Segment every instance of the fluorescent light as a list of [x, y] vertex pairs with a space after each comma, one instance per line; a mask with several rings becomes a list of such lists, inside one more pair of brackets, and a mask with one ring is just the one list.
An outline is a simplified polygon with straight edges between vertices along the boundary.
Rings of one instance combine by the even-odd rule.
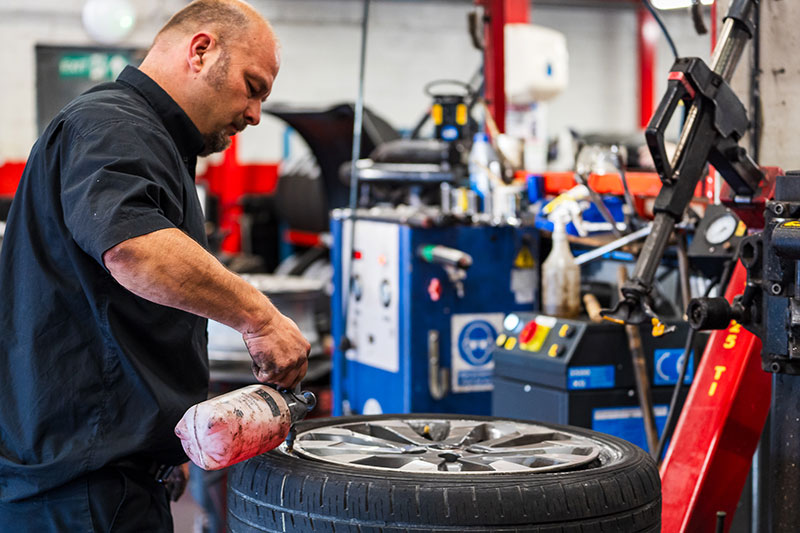
[[[693, 4], [692, 0], [651, 0], [653, 7], [658, 9], [665, 10], [683, 8], [689, 7]], [[714, 0], [701, 0], [702, 5], [708, 5], [712, 4]]]

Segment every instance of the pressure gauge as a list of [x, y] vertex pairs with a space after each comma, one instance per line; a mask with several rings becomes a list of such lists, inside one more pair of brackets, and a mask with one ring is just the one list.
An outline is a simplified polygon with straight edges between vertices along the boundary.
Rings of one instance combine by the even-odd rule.
[[738, 225], [738, 220], [732, 213], [725, 213], [712, 221], [708, 226], [704, 234], [705, 239], [709, 244], [716, 245], [720, 244], [730, 239], [734, 234]]

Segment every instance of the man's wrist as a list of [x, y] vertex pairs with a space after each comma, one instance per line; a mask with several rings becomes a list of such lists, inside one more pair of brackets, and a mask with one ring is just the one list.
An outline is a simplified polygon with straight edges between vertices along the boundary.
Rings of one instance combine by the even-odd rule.
[[266, 296], [259, 292], [261, 299], [260, 305], [256, 307], [256, 311], [249, 316], [244, 328], [240, 331], [245, 338], [261, 335], [265, 330], [271, 326], [279, 312], [276, 307], [272, 304]]

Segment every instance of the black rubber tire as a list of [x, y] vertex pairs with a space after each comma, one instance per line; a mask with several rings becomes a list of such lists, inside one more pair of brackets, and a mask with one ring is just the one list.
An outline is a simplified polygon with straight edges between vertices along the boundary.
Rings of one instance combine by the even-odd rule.
[[[229, 476], [228, 495], [228, 530], [234, 532], [292, 532], [373, 533], [478, 531], [556, 533], [623, 532], [660, 532], [661, 504], [660, 478], [654, 461], [638, 447], [618, 438], [584, 429], [536, 422], [536, 424], [590, 438], [601, 447], [619, 452], [603, 454], [603, 460], [583, 470], [569, 472], [454, 475], [391, 471], [377, 473], [292, 455], [276, 450], [234, 466]], [[298, 426], [298, 432], [328, 425], [399, 418], [501, 420], [494, 417], [413, 414], [343, 417], [312, 420]]]

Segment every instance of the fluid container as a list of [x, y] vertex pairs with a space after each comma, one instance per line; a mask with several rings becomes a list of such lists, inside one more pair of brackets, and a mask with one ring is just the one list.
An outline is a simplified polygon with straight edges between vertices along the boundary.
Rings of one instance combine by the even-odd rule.
[[563, 218], [555, 221], [552, 237], [552, 248], [542, 265], [542, 312], [547, 315], [565, 318], [576, 318], [580, 312], [580, 270], [570, 249]]
[[196, 465], [206, 470], [217, 470], [261, 454], [276, 448], [287, 438], [292, 422], [292, 413], [283, 394], [267, 385], [252, 385], [216, 397], [189, 408], [175, 428], [175, 433], [181, 440], [185, 453]]
[[492, 194], [493, 184], [489, 174], [494, 171], [499, 176], [499, 164], [495, 153], [485, 133], [476, 133], [474, 137], [468, 160], [468, 167], [470, 187], [477, 195], [480, 200], [480, 212], [492, 214]]

